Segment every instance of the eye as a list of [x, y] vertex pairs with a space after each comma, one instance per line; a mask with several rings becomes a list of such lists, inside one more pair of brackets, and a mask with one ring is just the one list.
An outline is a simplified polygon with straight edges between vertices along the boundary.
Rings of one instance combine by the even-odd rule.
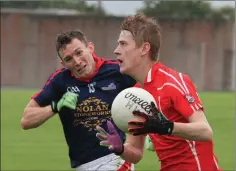
[[125, 46], [127, 44], [124, 42], [120, 42], [120, 43], [121, 46]]
[[76, 51], [75, 55], [77, 56], [81, 56], [83, 52], [81, 51]]
[[69, 62], [73, 59], [70, 57], [66, 58], [64, 60], [65, 62]]

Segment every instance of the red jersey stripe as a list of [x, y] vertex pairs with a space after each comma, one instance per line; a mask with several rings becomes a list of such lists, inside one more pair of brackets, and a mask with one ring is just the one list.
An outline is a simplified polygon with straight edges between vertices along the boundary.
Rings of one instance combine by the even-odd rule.
[[[52, 74], [51, 75], [48, 80], [45, 84], [46, 87], [49, 83], [50, 85], [50, 83], [54, 77], [65, 69], [66, 68], [62, 68], [57, 70]], [[42, 91], [42, 89], [40, 90], [31, 97], [31, 99], [33, 99], [37, 97]]]
[[121, 64], [117, 61], [105, 60], [105, 64]]

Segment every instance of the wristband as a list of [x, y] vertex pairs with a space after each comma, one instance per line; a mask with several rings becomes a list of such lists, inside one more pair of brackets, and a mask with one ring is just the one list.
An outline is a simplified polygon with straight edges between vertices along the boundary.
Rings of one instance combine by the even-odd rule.
[[54, 101], [52, 101], [51, 104], [51, 108], [53, 112], [54, 113], [58, 113], [57, 107], [57, 103]]
[[114, 152], [114, 154], [120, 156], [124, 151], [124, 145], [122, 143], [122, 148], [121, 152]]

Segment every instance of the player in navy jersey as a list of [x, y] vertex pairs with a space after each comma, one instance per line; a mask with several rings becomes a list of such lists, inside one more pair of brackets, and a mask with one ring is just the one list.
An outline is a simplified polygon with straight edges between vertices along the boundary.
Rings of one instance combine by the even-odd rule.
[[[51, 75], [42, 89], [32, 97], [24, 111], [21, 123], [23, 129], [30, 129], [35, 128], [41, 125], [46, 121], [57, 113], [60, 118], [63, 127], [64, 133], [69, 150], [69, 155], [72, 168], [76, 168], [77, 171], [84, 170], [134, 170], [133, 164], [124, 161], [121, 157], [110, 152], [110, 150], [99, 145], [99, 141], [96, 137], [96, 126], [101, 126], [106, 128], [106, 120], [111, 120], [111, 104], [118, 93], [124, 89], [135, 85], [135, 80], [130, 77], [120, 73], [119, 63], [113, 60], [107, 60], [97, 57], [94, 53], [94, 44], [87, 41], [86, 36], [80, 31], [70, 31], [59, 34], [57, 37], [56, 48], [62, 64], [64, 68], [58, 70]], [[122, 138], [123, 143], [125, 140], [125, 134], [116, 127], [119, 134]]]

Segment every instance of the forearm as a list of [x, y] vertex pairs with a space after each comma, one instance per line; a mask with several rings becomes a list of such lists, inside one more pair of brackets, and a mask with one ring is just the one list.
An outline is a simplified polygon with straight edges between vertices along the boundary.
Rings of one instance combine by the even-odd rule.
[[189, 140], [198, 141], [211, 141], [212, 139], [212, 131], [209, 125], [203, 122], [185, 123], [179, 123], [175, 122], [174, 124], [174, 128], [171, 135], [181, 137]]
[[22, 128], [24, 129], [28, 129], [35, 128], [41, 125], [47, 120], [54, 115], [54, 114], [51, 109], [51, 105], [44, 107], [27, 107], [24, 111], [23, 117], [21, 121]]
[[143, 150], [145, 149], [140, 149], [135, 147], [131, 144], [129, 143], [125, 143], [124, 146], [124, 151], [121, 156], [121, 158], [125, 160], [126, 161], [136, 164], [141, 160], [143, 155]]

